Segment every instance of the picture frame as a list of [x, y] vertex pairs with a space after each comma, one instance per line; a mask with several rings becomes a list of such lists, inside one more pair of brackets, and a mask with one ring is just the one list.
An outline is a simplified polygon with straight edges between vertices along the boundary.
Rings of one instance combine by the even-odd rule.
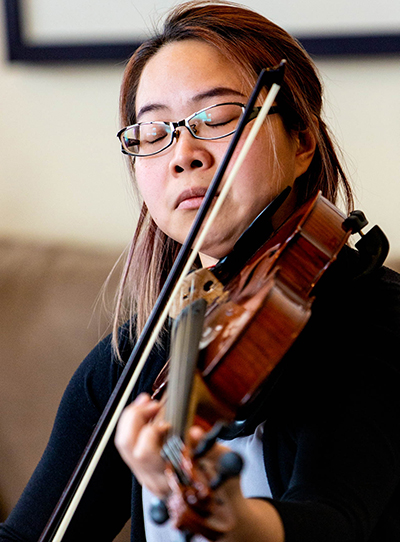
[[[140, 44], [140, 39], [127, 42], [118, 42], [114, 41], [97, 43], [91, 42], [78, 44], [72, 43], [59, 43], [31, 44], [26, 39], [23, 12], [23, 0], [4, 0], [5, 4], [6, 26], [8, 53], [8, 61], [13, 62], [68, 62], [91, 61], [101, 62], [126, 60]], [[400, 33], [385, 32], [380, 34], [356, 35], [324, 35], [312, 37], [297, 37], [310, 55], [320, 57], [330, 57], [364, 55], [386, 55], [400, 53]]]

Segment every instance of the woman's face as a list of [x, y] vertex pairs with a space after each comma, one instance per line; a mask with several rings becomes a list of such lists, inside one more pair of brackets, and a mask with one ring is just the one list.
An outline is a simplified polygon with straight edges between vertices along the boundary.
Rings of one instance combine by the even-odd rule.
[[[246, 103], [250, 95], [238, 66], [228, 62], [216, 48], [203, 42], [195, 40], [187, 40], [166, 45], [148, 61], [142, 73], [137, 92], [137, 122], [150, 121], [178, 121], [205, 107], [229, 101]], [[312, 157], [312, 151], [295, 137], [289, 137], [284, 128], [279, 114], [270, 115], [266, 128], [261, 130], [237, 176], [216, 220], [202, 247], [201, 254], [203, 264], [207, 265], [224, 256], [230, 251], [241, 234], [274, 197], [307, 169]], [[183, 243], [206, 191], [229, 144], [230, 137], [219, 140], [207, 141], [194, 139], [186, 128], [182, 126], [177, 142], [156, 156], [136, 158], [135, 171], [138, 187], [152, 217], [161, 230], [176, 241]], [[274, 149], [268, 131], [273, 130]], [[241, 139], [236, 155], [244, 143]], [[251, 122], [246, 129], [245, 134], [251, 129]], [[277, 159], [280, 165], [274, 168]]]

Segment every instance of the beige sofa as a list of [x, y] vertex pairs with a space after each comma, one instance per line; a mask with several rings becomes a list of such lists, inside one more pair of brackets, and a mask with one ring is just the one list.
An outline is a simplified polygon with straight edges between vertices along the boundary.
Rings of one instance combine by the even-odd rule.
[[[74, 370], [89, 351], [107, 331], [107, 319], [98, 306], [95, 310], [97, 298], [104, 282], [119, 255], [119, 251], [105, 251], [90, 249], [79, 249], [60, 245], [19, 242], [8, 239], [0, 239], [0, 515], [4, 519], [16, 502], [40, 457], [48, 438], [60, 397]], [[126, 535], [121, 535], [117, 540], [127, 540]], [[110, 289], [116, 288], [114, 280]]]

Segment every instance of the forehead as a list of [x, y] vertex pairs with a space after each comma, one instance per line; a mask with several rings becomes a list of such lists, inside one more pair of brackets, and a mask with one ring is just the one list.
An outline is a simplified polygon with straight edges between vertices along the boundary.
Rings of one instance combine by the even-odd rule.
[[238, 65], [230, 61], [215, 47], [204, 42], [190, 39], [165, 45], [149, 60], [144, 68], [139, 82], [136, 100], [136, 114], [149, 104], [157, 104], [170, 110], [191, 107], [202, 100], [205, 106], [205, 98], [199, 99], [199, 96], [212, 95], [212, 89], [225, 89], [228, 96], [230, 88], [235, 93], [248, 94], [242, 71]]

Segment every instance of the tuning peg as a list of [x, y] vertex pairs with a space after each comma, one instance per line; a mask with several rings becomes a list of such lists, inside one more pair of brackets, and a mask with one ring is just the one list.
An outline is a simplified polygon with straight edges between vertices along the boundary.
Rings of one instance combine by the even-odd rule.
[[154, 498], [151, 503], [150, 510], [150, 516], [153, 522], [159, 525], [161, 525], [166, 522], [169, 518], [169, 513], [165, 502], [158, 498]]
[[207, 434], [203, 438], [200, 442], [195, 450], [193, 455], [194, 459], [198, 459], [205, 455], [214, 445], [217, 440], [225, 428], [225, 424], [221, 422], [217, 422]]
[[[169, 515], [167, 507], [164, 501], [155, 497], [152, 500], [150, 508], [150, 516], [153, 522], [159, 525], [163, 524], [169, 519]], [[193, 535], [190, 531], [183, 529], [180, 534], [183, 542], [189, 542], [193, 539]]]
[[211, 481], [210, 486], [214, 490], [221, 486], [228, 479], [239, 475], [243, 467], [244, 462], [241, 456], [237, 453], [232, 451], [226, 453], [220, 458], [218, 466], [218, 472], [216, 477]]
[[363, 212], [359, 210], [353, 210], [349, 215], [343, 222], [343, 228], [346, 230], [350, 230], [352, 234], [357, 233], [361, 233], [361, 230], [368, 224], [368, 220]]

